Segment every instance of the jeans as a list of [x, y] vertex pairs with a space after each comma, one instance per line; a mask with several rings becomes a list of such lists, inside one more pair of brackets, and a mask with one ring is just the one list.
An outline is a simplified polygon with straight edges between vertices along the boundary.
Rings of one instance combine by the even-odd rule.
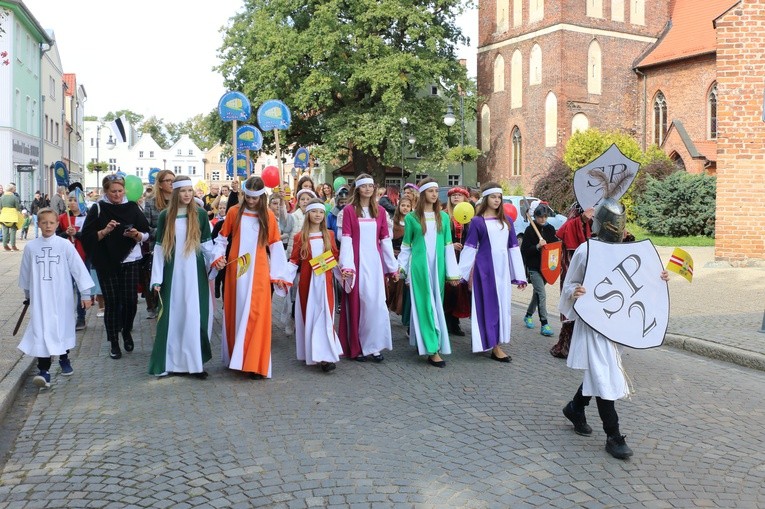
[[546, 284], [540, 272], [532, 270], [529, 270], [529, 278], [533, 288], [533, 295], [526, 312], [526, 316], [532, 316], [537, 309], [537, 307], [541, 324], [546, 324], [548, 321], [546, 306], [546, 291], [545, 286]]
[[3, 224], [2, 228], [3, 240], [3, 244], [6, 248], [10, 242], [11, 247], [16, 247], [16, 234], [17, 230], [16, 226], [10, 227]]

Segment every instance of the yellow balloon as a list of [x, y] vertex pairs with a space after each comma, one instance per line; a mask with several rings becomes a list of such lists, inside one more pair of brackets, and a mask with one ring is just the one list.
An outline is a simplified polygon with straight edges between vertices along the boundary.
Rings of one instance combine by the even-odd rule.
[[463, 225], [469, 223], [475, 214], [473, 206], [467, 202], [461, 202], [456, 205], [453, 210], [453, 215], [455, 220], [459, 223]]

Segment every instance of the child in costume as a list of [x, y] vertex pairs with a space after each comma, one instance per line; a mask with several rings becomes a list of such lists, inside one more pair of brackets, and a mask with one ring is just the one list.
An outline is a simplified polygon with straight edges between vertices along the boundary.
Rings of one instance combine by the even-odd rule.
[[38, 225], [43, 235], [29, 242], [24, 248], [19, 277], [19, 287], [24, 290], [27, 304], [31, 306], [31, 320], [18, 347], [25, 354], [37, 357], [38, 375], [33, 378], [34, 384], [42, 388], [50, 387], [52, 356], [58, 355], [62, 374], [67, 377], [74, 372], [68, 355], [76, 341], [73, 286], [73, 279], [82, 296], [82, 306], [86, 309], [90, 307], [90, 289], [95, 285], [80, 256], [71, 242], [55, 235], [58, 219], [56, 212], [49, 207], [38, 210]]
[[527, 328], [534, 328], [533, 317], [534, 310], [538, 311], [541, 327], [541, 335], [549, 337], [554, 334], [548, 320], [546, 305], [546, 283], [541, 273], [541, 266], [542, 246], [558, 241], [555, 232], [555, 228], [546, 221], [552, 212], [546, 204], [538, 202], [533, 202], [528, 213], [533, 216], [534, 225], [530, 224], [525, 231], [521, 248], [524, 263], [529, 272], [529, 279], [533, 286], [533, 295], [524, 317], [524, 323]]

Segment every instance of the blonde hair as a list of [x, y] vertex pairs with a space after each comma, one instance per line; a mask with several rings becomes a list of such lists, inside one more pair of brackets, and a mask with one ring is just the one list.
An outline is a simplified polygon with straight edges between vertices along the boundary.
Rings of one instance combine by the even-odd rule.
[[[425, 217], [425, 208], [427, 201], [424, 196], [420, 196], [417, 201], [414, 211], [416, 216], [420, 223], [423, 233], [426, 233], [427, 229]], [[435, 219], [437, 230], [440, 233], [443, 227], [440, 215], [441, 210], [440, 201], [438, 200], [432, 204], [432, 210], [436, 215]], [[424, 185], [431, 182], [438, 182], [434, 179], [430, 178], [426, 178], [418, 182], [418, 188], [420, 188]]]
[[[361, 200], [359, 189], [355, 183], [359, 180], [365, 178], [373, 178], [368, 174], [362, 173], [355, 178], [353, 189], [350, 204], [355, 210], [357, 217], [361, 218], [363, 215], [362, 205], [360, 204]], [[377, 218], [378, 214], [378, 207], [375, 192], [370, 196], [369, 211], [370, 217]], [[375, 184], [375, 191], [377, 186]]]
[[[181, 188], [177, 188], [173, 190], [167, 209], [165, 212], [165, 226], [162, 238], [162, 248], [165, 260], [170, 260], [175, 249], [175, 225], [180, 205], [180, 194]], [[201, 243], [201, 229], [198, 218], [197, 205], [193, 197], [191, 201], [186, 207], [187, 215], [187, 223], [186, 238], [183, 252], [184, 256], [188, 256], [199, 251]], [[186, 176], [179, 176], [175, 178], [174, 182], [188, 181], [189, 186], [191, 187], [191, 179]]]
[[[506, 215], [504, 212], [503, 204], [501, 201], [500, 205], [494, 213], [497, 218], [500, 222], [501, 230], [506, 225], [510, 228], [512, 228], [512, 224], [508, 220]], [[482, 198], [476, 209], [476, 215], [481, 215], [482, 217], [489, 208], [488, 203], [488, 196]], [[488, 182], [481, 187], [480, 192], [482, 193], [487, 190], [493, 188], [500, 188], [501, 186], [495, 182]]]
[[[308, 217], [309, 211], [306, 215], [300, 234], [301, 243], [301, 247], [299, 255], [301, 260], [311, 259], [310, 232], [311, 221]], [[324, 209], [324, 220], [319, 224], [319, 228], [322, 235], [324, 246], [324, 251], [330, 250], [332, 245], [330, 236], [326, 224], [326, 210]], [[306, 205], [317, 204], [324, 206], [324, 202], [318, 198], [314, 198]]]

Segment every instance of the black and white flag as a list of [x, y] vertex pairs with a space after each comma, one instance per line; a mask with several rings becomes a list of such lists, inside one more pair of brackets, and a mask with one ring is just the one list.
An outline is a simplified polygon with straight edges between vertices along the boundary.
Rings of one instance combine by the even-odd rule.
[[130, 130], [130, 125], [126, 117], [124, 115], [117, 118], [111, 122], [110, 127], [114, 134], [116, 141], [121, 143], [125, 143], [128, 141], [128, 137]]

